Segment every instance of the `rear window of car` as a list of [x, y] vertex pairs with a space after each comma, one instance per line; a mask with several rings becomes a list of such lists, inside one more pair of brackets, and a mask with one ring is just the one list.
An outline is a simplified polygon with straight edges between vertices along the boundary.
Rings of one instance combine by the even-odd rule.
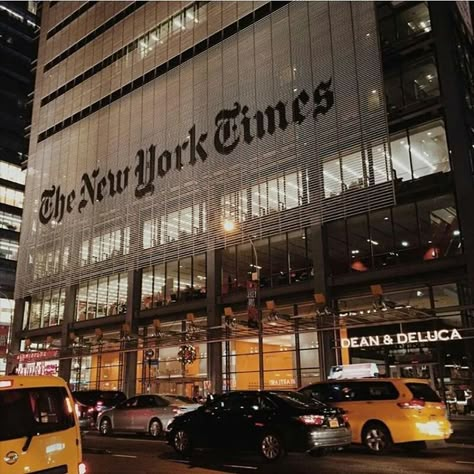
[[322, 405], [322, 404], [319, 400], [309, 397], [306, 394], [297, 392], [271, 392], [272, 397], [274, 397], [281, 402], [296, 408], [314, 408], [316, 405], [319, 409]]
[[429, 385], [421, 383], [406, 383], [406, 385], [413, 394], [414, 398], [426, 401], [427, 402], [441, 402], [440, 397], [436, 393]]
[[303, 393], [324, 403], [361, 401], [382, 400], [394, 400], [398, 398], [399, 393], [391, 382], [375, 381], [367, 381], [361, 382], [350, 381], [348, 382], [342, 382], [322, 384], [317, 384], [306, 388], [302, 390]]
[[16, 439], [33, 435], [57, 432], [73, 427], [75, 424], [72, 405], [64, 388], [60, 387], [44, 387], [40, 388], [29, 388], [0, 391], [0, 441]]
[[73, 392], [72, 394], [75, 400], [79, 402], [80, 403], [87, 405], [95, 405], [97, 402], [99, 398], [100, 394], [98, 391], [86, 391], [82, 392], [81, 391], [77, 392]]

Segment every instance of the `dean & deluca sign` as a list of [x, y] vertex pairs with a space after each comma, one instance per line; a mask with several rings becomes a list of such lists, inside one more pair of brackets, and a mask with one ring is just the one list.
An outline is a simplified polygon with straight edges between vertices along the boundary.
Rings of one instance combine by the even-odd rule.
[[369, 347], [404, 344], [435, 342], [439, 341], [444, 342], [454, 340], [461, 340], [462, 338], [458, 330], [454, 329], [451, 330], [445, 329], [439, 330], [390, 334], [360, 337], [341, 338], [341, 348], [350, 348]]

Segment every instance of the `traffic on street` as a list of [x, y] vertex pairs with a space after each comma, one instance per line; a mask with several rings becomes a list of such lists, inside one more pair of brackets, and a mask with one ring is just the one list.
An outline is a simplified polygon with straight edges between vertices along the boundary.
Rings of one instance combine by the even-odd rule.
[[315, 472], [332, 474], [349, 473], [405, 474], [435, 473], [439, 474], [454, 473], [472, 473], [474, 469], [474, 446], [461, 443], [447, 443], [420, 453], [409, 454], [401, 449], [396, 449], [389, 455], [379, 456], [368, 453], [364, 448], [353, 446], [342, 451], [329, 453], [321, 457], [314, 457], [300, 453], [290, 453], [277, 463], [269, 464], [256, 454], [248, 453], [235, 453], [230, 445], [225, 449], [217, 451], [197, 451], [189, 458], [180, 457], [164, 439], [155, 440], [145, 436], [127, 435], [117, 435], [109, 437], [101, 437], [96, 431], [84, 433], [83, 443], [84, 457], [89, 473], [100, 474], [123, 474], [133, 472], [142, 474], [167, 473], [190, 473], [196, 474], [233, 473], [239, 474], [248, 473], [268, 474], [279, 473], [306, 474]]

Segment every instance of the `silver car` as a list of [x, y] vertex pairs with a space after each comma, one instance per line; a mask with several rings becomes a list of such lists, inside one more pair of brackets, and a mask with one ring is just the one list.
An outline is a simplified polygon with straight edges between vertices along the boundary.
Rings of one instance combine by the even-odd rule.
[[134, 396], [113, 408], [100, 413], [97, 421], [97, 425], [100, 433], [105, 436], [113, 433], [111, 432], [123, 432], [146, 433], [155, 438], [159, 437], [168, 426], [175, 416], [191, 411], [199, 407], [200, 405], [185, 397], [172, 395], [150, 394]]

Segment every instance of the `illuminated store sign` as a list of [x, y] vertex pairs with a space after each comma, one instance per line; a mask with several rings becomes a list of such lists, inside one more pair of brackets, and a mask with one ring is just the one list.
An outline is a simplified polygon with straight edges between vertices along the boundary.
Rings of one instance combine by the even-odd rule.
[[353, 348], [403, 344], [420, 343], [456, 340], [463, 339], [459, 332], [455, 329], [450, 330], [446, 329], [441, 330], [417, 332], [399, 333], [392, 335], [387, 334], [381, 335], [362, 337], [341, 338], [341, 348]]
[[[261, 140], [267, 135], [273, 135], [278, 129], [286, 130], [291, 123], [302, 124], [309, 114], [316, 120], [321, 115], [325, 115], [334, 105], [334, 95], [331, 89], [332, 78], [325, 82], [320, 82], [312, 94], [312, 98], [303, 88], [290, 104], [280, 101], [274, 106], [267, 106], [264, 111], [251, 112], [248, 106], [235, 102], [233, 108], [220, 110], [215, 117], [216, 127], [213, 138], [213, 146], [220, 155], [229, 156], [244, 141], [248, 146], [255, 139]], [[63, 219], [65, 213], [71, 213], [76, 206], [79, 213], [87, 206], [122, 193], [128, 186], [132, 168], [128, 166], [121, 170], [101, 172], [100, 168], [96, 168], [90, 173], [84, 173], [81, 178], [81, 186], [79, 192], [72, 190], [68, 194], [63, 194], [59, 185], [54, 185], [42, 192], [39, 219], [42, 224], [48, 224], [53, 218], [57, 224]], [[134, 174], [136, 178], [135, 197], [140, 198], [155, 193], [155, 179], [164, 177], [172, 170], [181, 171], [187, 159], [187, 164], [193, 166], [200, 161], [204, 162], [208, 158], [207, 145], [208, 133], [198, 134], [195, 123], [189, 130], [187, 139], [172, 150], [159, 150], [155, 143], [144, 149], [139, 149], [136, 154], [136, 163]], [[312, 111], [308, 104], [313, 102]]]

